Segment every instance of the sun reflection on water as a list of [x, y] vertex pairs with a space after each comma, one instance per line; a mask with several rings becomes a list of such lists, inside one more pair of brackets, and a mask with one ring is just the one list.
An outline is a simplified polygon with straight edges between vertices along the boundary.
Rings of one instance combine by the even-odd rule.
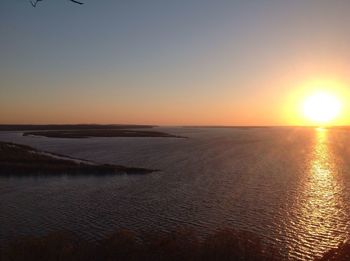
[[315, 141], [311, 156], [309, 163], [309, 170], [306, 176], [298, 196], [298, 208], [295, 219], [294, 227], [298, 232], [298, 238], [295, 240], [290, 252], [290, 258], [304, 260], [310, 260], [315, 255], [319, 256], [331, 248], [336, 246], [341, 242], [345, 240], [344, 236], [344, 232], [347, 228], [346, 216], [344, 211], [344, 207], [341, 196], [343, 187], [339, 175], [339, 167], [336, 163], [336, 159], [329, 147], [328, 140], [328, 129], [318, 128], [315, 134]]

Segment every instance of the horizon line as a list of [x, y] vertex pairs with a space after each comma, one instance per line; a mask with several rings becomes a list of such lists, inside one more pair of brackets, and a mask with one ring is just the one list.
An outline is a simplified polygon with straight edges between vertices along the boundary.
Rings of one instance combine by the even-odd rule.
[[295, 127], [312, 128], [316, 128], [323, 127], [321, 128], [338, 127], [350, 127], [350, 125], [324, 125], [320, 124], [312, 125], [273, 125], [275, 124], [269, 125], [239, 125], [241, 124], [234, 125], [202, 124], [197, 125], [183, 124], [146, 124], [124, 123], [0, 123], [0, 126], [65, 126], [63, 125], [72, 126], [90, 126], [88, 125], [95, 126], [134, 126], [157, 127], [171, 127], [204, 128], [257, 128], [280, 127]]

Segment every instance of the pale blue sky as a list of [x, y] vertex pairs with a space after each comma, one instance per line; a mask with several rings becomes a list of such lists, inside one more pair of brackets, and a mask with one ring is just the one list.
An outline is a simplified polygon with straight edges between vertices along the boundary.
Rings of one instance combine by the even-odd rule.
[[0, 123], [140, 123], [163, 124], [287, 124], [279, 113], [279, 109], [296, 84], [314, 77], [333, 77], [347, 80], [350, 60], [350, 1], [302, 0], [211, 1], [205, 0], [149, 1], [85, 0], [81, 7], [66, 0], [44, 0], [34, 9], [26, 0], [1, 0], [0, 5]]

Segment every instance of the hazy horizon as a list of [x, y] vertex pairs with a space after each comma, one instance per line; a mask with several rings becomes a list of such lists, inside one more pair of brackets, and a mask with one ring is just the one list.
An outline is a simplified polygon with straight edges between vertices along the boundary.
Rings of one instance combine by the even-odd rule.
[[256, 125], [253, 124], [249, 125], [222, 125], [208, 124], [210, 125], [202, 124], [196, 125], [190, 124], [186, 124], [182, 125], [178, 124], [155, 124], [145, 123], [139, 124], [131, 122], [129, 123], [87, 123], [85, 122], [77, 123], [26, 123], [20, 122], [22, 123], [0, 123], [0, 126], [4, 126], [8, 125], [11, 126], [22, 125], [27, 126], [25, 125], [32, 126], [30, 125], [37, 126], [44, 126], [51, 125], [55, 126], [70, 125], [74, 126], [77, 125], [102, 125], [100, 126], [107, 125], [105, 126], [114, 125], [119, 125], [124, 126], [122, 125], [129, 126], [127, 125], [142, 126], [165, 127], [169, 128], [174, 127], [183, 127], [188, 128], [192, 127], [197, 128], [207, 128], [205, 127], [212, 128], [263, 128], [276, 127], [276, 128], [280, 127], [282, 128], [287, 127], [291, 127], [299, 128], [297, 127], [308, 128], [325, 128], [350, 127], [350, 125], [342, 125], [338, 124], [326, 125], [319, 124], [301, 125]]

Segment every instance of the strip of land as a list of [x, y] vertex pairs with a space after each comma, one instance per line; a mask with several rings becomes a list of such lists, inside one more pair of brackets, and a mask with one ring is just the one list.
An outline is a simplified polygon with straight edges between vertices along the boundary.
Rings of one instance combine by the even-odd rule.
[[85, 175], [89, 174], [102, 175], [127, 174], [145, 174], [153, 172], [154, 170], [142, 168], [125, 167], [123, 166], [108, 164], [98, 164], [93, 162], [71, 158], [66, 156], [40, 151], [28, 146], [4, 142], [0, 142], [0, 176], [7, 176], [11, 175], [15, 176], [36, 175]]
[[57, 130], [28, 132], [23, 133], [24, 136], [32, 135], [37, 136], [42, 136], [52, 138], [81, 138], [102, 137], [162, 137], [167, 138], [171, 137], [176, 138], [182, 138], [182, 137], [162, 132], [154, 131], [135, 130], [121, 129], [85, 129], [83, 130]]
[[77, 124], [73, 125], [0, 125], [0, 131], [23, 131], [23, 135], [26, 136], [32, 135], [35, 136], [40, 136], [52, 138], [79, 138], [102, 137], [152, 137], [175, 138], [185, 138], [180, 136], [174, 135], [167, 133], [158, 131], [148, 130], [156, 126], [150, 125], [126, 125], [112, 124], [108, 125], [88, 124]]
[[108, 124], [104, 125], [96, 124], [50, 124], [42, 125], [20, 124], [9, 124], [5, 125], [4, 124], [0, 125], [0, 131], [22, 131], [55, 130], [89, 130], [93, 129], [96, 130], [101, 129], [105, 130], [112, 129], [137, 129], [152, 128], [156, 126], [150, 125], [136, 125], [128, 124], [130, 125], [120, 124]]

